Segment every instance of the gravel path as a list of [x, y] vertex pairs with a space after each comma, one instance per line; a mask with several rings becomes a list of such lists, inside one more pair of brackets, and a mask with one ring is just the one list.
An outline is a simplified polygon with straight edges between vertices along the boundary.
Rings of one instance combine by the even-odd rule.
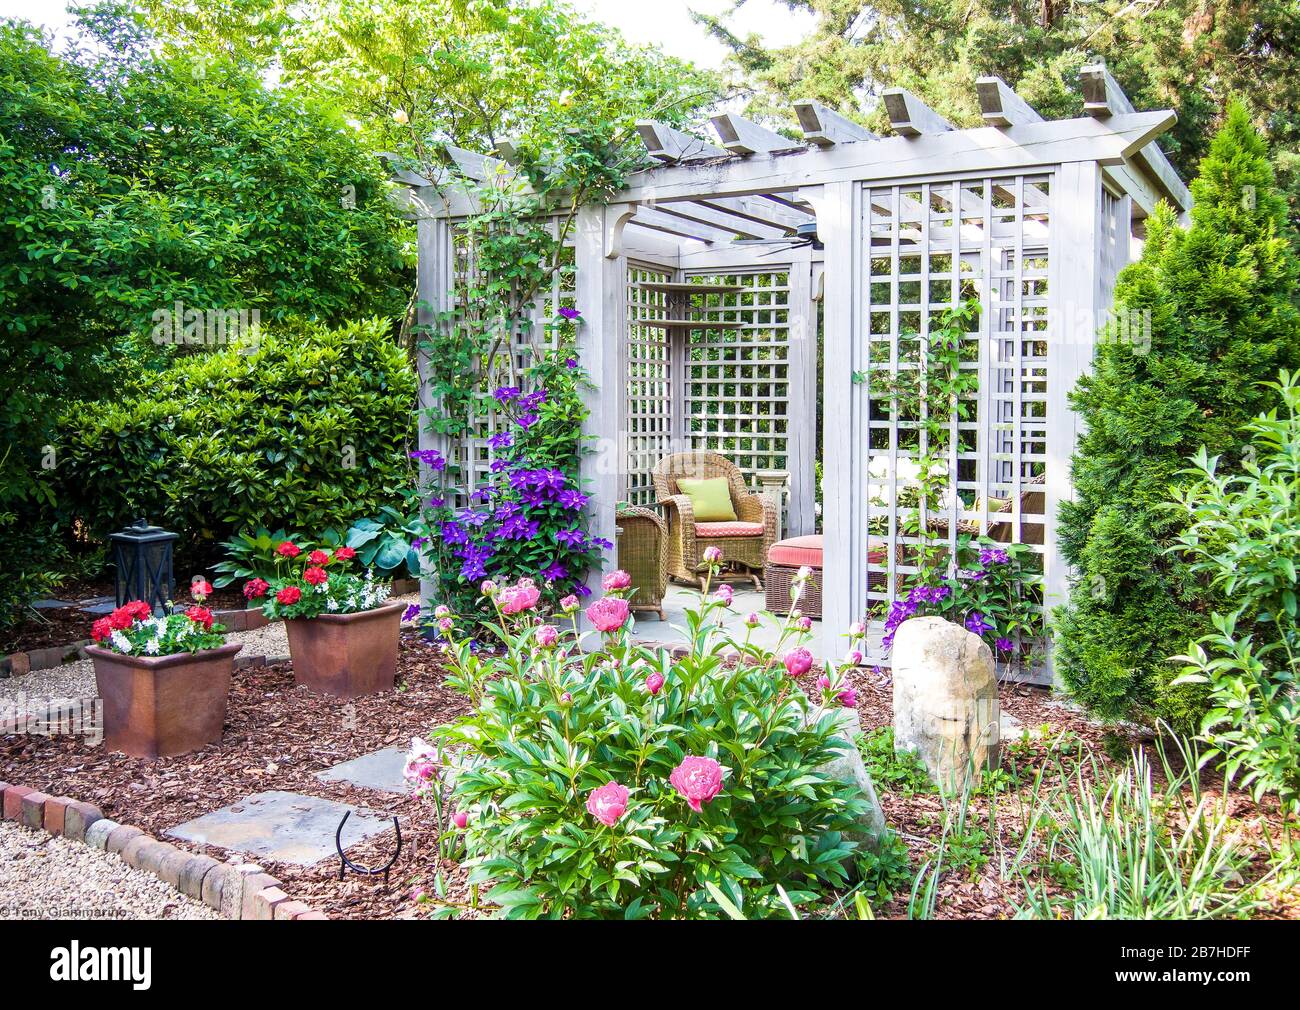
[[[32, 672], [22, 676], [0, 680], [0, 698], [12, 698], [21, 695], [31, 699], [68, 700], [97, 698], [92, 660], [86, 659]], [[226, 636], [228, 642], [241, 642], [244, 647], [239, 656], [287, 657], [289, 653], [287, 638], [283, 622], [275, 622], [264, 627], [244, 632], [232, 632]], [[420, 602], [418, 593], [392, 598], [409, 604]]]
[[217, 914], [207, 906], [190, 899], [151, 874], [128, 866], [117, 856], [87, 845], [18, 826], [12, 822], [0, 822], [0, 920], [27, 919], [217, 919]]

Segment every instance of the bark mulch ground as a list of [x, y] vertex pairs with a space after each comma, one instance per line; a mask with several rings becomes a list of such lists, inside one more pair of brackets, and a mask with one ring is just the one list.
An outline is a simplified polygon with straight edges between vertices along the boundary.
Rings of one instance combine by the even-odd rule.
[[[404, 847], [386, 890], [380, 877], [365, 879], [351, 873], [339, 883], [337, 858], [307, 868], [265, 860], [258, 863], [283, 882], [286, 892], [338, 918], [391, 918], [411, 913], [411, 885], [432, 880], [437, 864], [435, 834], [427, 805], [408, 797], [318, 780], [314, 774], [339, 763], [385, 747], [408, 745], [411, 739], [468, 711], [466, 698], [442, 686], [443, 673], [436, 648], [408, 634], [400, 652], [397, 691], [349, 702], [296, 688], [289, 664], [238, 670], [234, 674], [223, 741], [190, 754], [151, 762], [114, 753], [72, 737], [0, 736], [0, 778], [97, 804], [109, 818], [140, 827], [159, 838], [170, 828], [264, 790], [285, 790], [340, 801], [400, 819]], [[393, 838], [390, 830], [371, 842], [348, 847], [348, 857], [363, 865], [381, 865], [392, 852]], [[174, 844], [224, 860], [231, 854], [219, 849], [170, 839]], [[450, 877], [458, 876], [454, 864], [446, 865]]]
[[[406, 746], [410, 739], [467, 712], [467, 700], [443, 685], [444, 669], [437, 650], [414, 635], [403, 636], [397, 691], [349, 703], [295, 688], [288, 664], [235, 671], [224, 740], [193, 754], [151, 762], [108, 753], [74, 738], [0, 737], [0, 778], [94, 802], [111, 818], [138, 825], [159, 837], [169, 828], [263, 790], [289, 790], [340, 801], [400, 818], [404, 847], [387, 889], [380, 878], [337, 877], [337, 860], [330, 859], [308, 868], [264, 861], [267, 870], [284, 882], [287, 893], [340, 918], [390, 918], [423, 916], [410, 899], [413, 887], [429, 889], [438, 870], [444, 872], [452, 899], [465, 902], [464, 873], [438, 857], [431, 811], [418, 800], [316, 779], [315, 772], [383, 747]], [[1036, 738], [1004, 742], [1005, 792], [974, 798], [969, 822], [988, 833], [986, 866], [946, 873], [941, 880], [935, 914], [941, 918], [1006, 918], [1023, 898], [1019, 885], [1001, 876], [1000, 863], [1015, 856], [1031, 800], [1034, 771], [1044, 763], [1088, 749], [1105, 765], [1103, 730], [1041, 689], [1003, 685], [1002, 706]], [[943, 808], [936, 794], [909, 794], [879, 788], [886, 819], [907, 843], [914, 869], [933, 856], [943, 823]], [[1266, 871], [1266, 829], [1275, 840], [1282, 834], [1276, 804], [1236, 796], [1232, 810], [1236, 828], [1256, 852], [1254, 874]], [[861, 724], [868, 731], [891, 724], [891, 688], [887, 678], [862, 669], [855, 674]], [[388, 832], [371, 843], [349, 847], [349, 856], [361, 864], [379, 865], [391, 854], [392, 836]], [[1263, 917], [1300, 918], [1300, 894], [1280, 894]], [[908, 896], [902, 893], [876, 912], [881, 919], [906, 917]], [[186, 843], [187, 847], [222, 859], [228, 853]], [[1206, 792], [1213, 796], [1222, 783], [1207, 775]]]

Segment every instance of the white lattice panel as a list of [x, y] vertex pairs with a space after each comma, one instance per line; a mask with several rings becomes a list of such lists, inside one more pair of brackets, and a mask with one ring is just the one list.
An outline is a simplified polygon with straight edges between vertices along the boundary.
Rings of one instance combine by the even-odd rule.
[[[713, 450], [737, 463], [752, 485], [757, 471], [789, 469], [791, 372], [790, 287], [788, 271], [690, 275], [687, 280], [742, 288], [737, 292], [691, 296], [691, 317], [703, 320], [704, 327], [687, 331], [684, 368], [684, 435], [689, 448]], [[709, 323], [740, 323], [739, 328], [708, 328]]]
[[624, 500], [636, 505], [652, 505], [656, 499], [651, 473], [658, 460], [672, 451], [673, 415], [670, 335], [665, 330], [645, 325], [645, 320], [667, 318], [669, 298], [667, 294], [638, 286], [647, 283], [672, 281], [672, 274], [664, 269], [629, 263], [627, 283], [626, 405], [625, 410], [625, 477]]
[[911, 467], [926, 448], [926, 434], [914, 409], [896, 408], [888, 393], [907, 372], [917, 373], [930, 329], [946, 311], [971, 298], [979, 301], [982, 311], [963, 337], [962, 368], [978, 374], [979, 385], [962, 420], [947, 419], [942, 450], [950, 480], [939, 509], [922, 519], [930, 533], [946, 542], [952, 557], [961, 532], [1032, 545], [1040, 573], [1044, 538], [1043, 483], [1046, 461], [1048, 283], [1051, 175], [1000, 176], [863, 188], [862, 232], [867, 242], [863, 294], [866, 376], [870, 404], [867, 425], [867, 509], [872, 576], [867, 593], [877, 626], [890, 600], [906, 595], [915, 568], [917, 536], [905, 532], [906, 519], [916, 515]]

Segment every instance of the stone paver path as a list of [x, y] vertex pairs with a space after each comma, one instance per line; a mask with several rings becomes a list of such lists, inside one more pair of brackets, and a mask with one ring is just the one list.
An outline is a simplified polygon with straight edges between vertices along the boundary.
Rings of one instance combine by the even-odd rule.
[[323, 781], [342, 781], [356, 786], [394, 794], [406, 794], [411, 791], [402, 774], [406, 758], [406, 749], [393, 747], [375, 751], [352, 760], [341, 763], [316, 774], [317, 778]]
[[290, 792], [273, 791], [254, 794], [228, 806], [168, 830], [168, 836], [247, 854], [251, 856], [300, 865], [311, 865], [336, 854], [335, 834], [345, 813], [351, 812], [342, 836], [344, 850], [364, 839], [392, 830], [392, 821], [372, 812], [325, 799]]

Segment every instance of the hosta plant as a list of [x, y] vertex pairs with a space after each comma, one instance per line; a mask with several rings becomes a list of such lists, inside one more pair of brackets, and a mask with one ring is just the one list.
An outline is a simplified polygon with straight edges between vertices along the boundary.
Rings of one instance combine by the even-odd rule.
[[351, 547], [342, 546], [331, 552], [319, 548], [304, 552], [294, 541], [285, 540], [276, 549], [284, 567], [283, 573], [269, 580], [255, 578], [246, 583], [243, 594], [251, 601], [260, 601], [264, 616], [271, 620], [311, 619], [326, 614], [351, 614], [373, 609], [388, 601], [391, 590], [389, 582], [375, 579], [373, 571], [367, 569], [362, 575], [347, 568], [357, 554]]
[[[776, 652], [765, 651], [749, 640], [761, 617], [752, 614], [738, 638], [723, 633], [719, 619], [733, 601], [727, 585], [688, 613], [689, 649], [683, 657], [633, 643], [628, 629], [627, 575], [606, 576], [606, 594], [585, 611], [595, 643], [581, 642], [577, 598], [560, 602], [567, 629], [535, 617], [539, 593], [531, 583], [484, 587], [498, 616], [499, 654], [462, 642], [450, 612], [438, 612], [454, 672], [449, 682], [478, 701], [475, 713], [433, 733], [433, 748], [420, 744], [411, 761], [419, 791], [436, 799], [440, 823], [445, 803], [454, 806], [450, 830], [485, 909], [506, 918], [646, 918], [789, 917], [849, 882], [857, 849], [850, 835], [865, 807], [855, 788], [828, 776], [823, 768], [851, 745], [835, 734], [836, 712], [857, 702], [835, 666], [818, 667], [801, 641], [809, 624], [795, 612], [784, 621]], [[457, 913], [439, 888], [438, 915]], [[444, 789], [447, 766], [455, 783]]]

